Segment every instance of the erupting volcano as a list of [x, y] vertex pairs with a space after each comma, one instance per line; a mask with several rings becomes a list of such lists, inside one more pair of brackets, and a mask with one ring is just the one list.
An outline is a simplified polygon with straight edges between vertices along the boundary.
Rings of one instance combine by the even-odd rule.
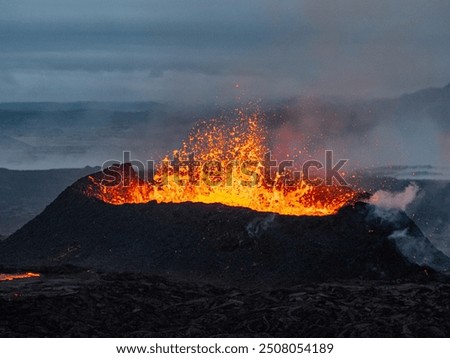
[[270, 149], [267, 131], [264, 125], [264, 117], [258, 113], [248, 114], [238, 110], [234, 119], [216, 119], [200, 122], [192, 131], [188, 140], [183, 143], [182, 148], [173, 152], [173, 161], [167, 157], [157, 166], [154, 174], [150, 180], [145, 180], [139, 177], [130, 166], [117, 166], [106, 169], [101, 176], [90, 176], [90, 182], [85, 191], [88, 196], [95, 197], [107, 203], [117, 205], [146, 203], [152, 201], [160, 203], [177, 203], [186, 202], [219, 203], [230, 206], [249, 208], [261, 212], [270, 212], [289, 215], [313, 215], [318, 216], [334, 214], [342, 207], [355, 201], [361, 194], [347, 186], [337, 185], [318, 185], [294, 172], [290, 169], [267, 167], [263, 161]]
[[183, 278], [256, 285], [328, 280], [332, 278], [397, 278], [416, 272], [422, 266], [445, 270], [450, 269], [450, 260], [432, 245], [406, 214], [385, 212], [384, 216], [396, 218], [391, 220], [382, 219], [375, 206], [358, 201], [364, 194], [348, 186], [326, 182], [318, 186], [319, 177], [298, 176], [292, 167], [267, 165], [267, 154], [274, 144], [268, 136], [263, 117], [256, 114], [247, 115], [241, 111], [233, 118], [220, 118], [198, 123], [172, 159], [165, 158], [150, 177], [145, 178], [145, 170], [135, 161], [110, 166], [105, 170], [83, 177], [69, 187], [39, 215], [0, 244], [0, 264], [13, 268], [72, 265], [110, 271], [150, 272]]

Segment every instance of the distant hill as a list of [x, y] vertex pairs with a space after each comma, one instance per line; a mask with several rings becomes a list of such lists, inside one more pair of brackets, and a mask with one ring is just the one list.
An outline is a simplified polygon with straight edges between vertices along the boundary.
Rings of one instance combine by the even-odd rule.
[[164, 105], [159, 103], [150, 101], [146, 102], [108, 102], [86, 101], [82, 101], [78, 102], [18, 102], [0, 103], [0, 109], [4, 110], [17, 111], [63, 111], [86, 110], [126, 111], [137, 112], [146, 111], [152, 111], [156, 109], [163, 109]]

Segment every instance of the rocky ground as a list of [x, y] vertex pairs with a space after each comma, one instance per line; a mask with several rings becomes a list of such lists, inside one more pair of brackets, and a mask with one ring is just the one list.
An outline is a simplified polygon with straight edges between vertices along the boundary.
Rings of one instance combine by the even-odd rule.
[[146, 274], [104, 274], [80, 270], [51, 270], [39, 278], [0, 282], [0, 337], [7, 337], [446, 337], [450, 336], [450, 278], [420, 272], [412, 277], [393, 281], [353, 280], [305, 284], [286, 287], [242, 288], [218, 287], [207, 283], [197, 284], [180, 282]]

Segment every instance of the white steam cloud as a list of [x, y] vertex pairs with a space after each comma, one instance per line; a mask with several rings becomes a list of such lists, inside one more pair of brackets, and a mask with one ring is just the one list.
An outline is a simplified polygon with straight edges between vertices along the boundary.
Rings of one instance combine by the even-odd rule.
[[421, 266], [428, 266], [435, 270], [443, 272], [450, 272], [450, 259], [435, 247], [410, 220], [406, 220], [406, 214], [401, 212], [416, 199], [419, 189], [416, 183], [411, 183], [401, 192], [394, 193], [382, 190], [378, 191], [367, 201], [374, 206], [367, 218], [370, 221], [374, 219], [380, 219], [391, 224], [392, 231], [387, 237], [394, 242], [397, 248], [402, 254], [406, 258], [411, 262]]
[[403, 192], [395, 193], [387, 192], [389, 191], [380, 190], [374, 193], [368, 202], [378, 207], [385, 209], [392, 209], [403, 210], [416, 199], [419, 188], [416, 183], [410, 183], [404, 190]]

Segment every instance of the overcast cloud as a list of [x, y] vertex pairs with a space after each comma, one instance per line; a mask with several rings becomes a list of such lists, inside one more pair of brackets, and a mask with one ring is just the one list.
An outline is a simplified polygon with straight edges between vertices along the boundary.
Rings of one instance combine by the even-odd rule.
[[0, 0], [0, 101], [149, 100], [199, 103], [228, 101], [240, 96], [252, 98], [277, 98], [311, 94], [368, 97], [391, 96], [431, 86], [443, 86], [450, 81], [450, 21], [450, 4], [449, 0], [309, 1], [288, 0], [280, 1], [259, 0], [247, 1], [195, 1], [43, 0], [10, 1]]

